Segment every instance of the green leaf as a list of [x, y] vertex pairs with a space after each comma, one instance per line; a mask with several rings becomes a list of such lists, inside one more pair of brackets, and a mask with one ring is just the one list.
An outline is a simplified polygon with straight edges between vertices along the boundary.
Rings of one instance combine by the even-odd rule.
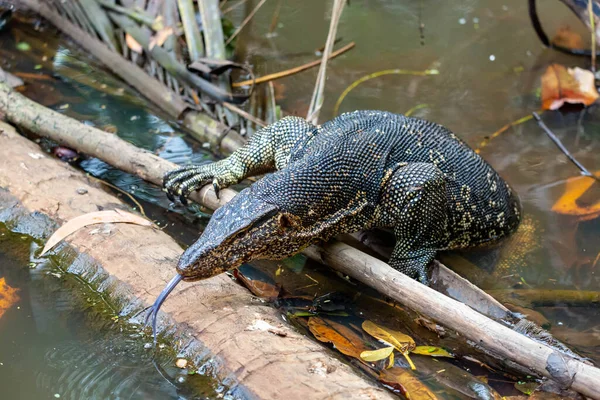
[[417, 346], [411, 351], [413, 354], [417, 354], [424, 355], [434, 357], [448, 357], [453, 358], [454, 356], [442, 348], [433, 346]]
[[387, 347], [375, 350], [369, 351], [362, 351], [359, 357], [365, 361], [372, 362], [382, 360], [390, 356], [394, 350], [394, 346], [389, 346], [391, 347]]
[[21, 51], [27, 51], [31, 50], [31, 46], [26, 42], [19, 42], [16, 46], [17, 49]]

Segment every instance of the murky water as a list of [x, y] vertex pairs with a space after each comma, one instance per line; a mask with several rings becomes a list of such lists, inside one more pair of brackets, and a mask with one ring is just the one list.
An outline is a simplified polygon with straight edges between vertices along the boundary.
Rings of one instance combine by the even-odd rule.
[[[362, 109], [381, 109], [403, 113], [418, 106], [413, 115], [446, 125], [474, 148], [503, 126], [540, 109], [539, 78], [550, 63], [587, 67], [590, 61], [543, 49], [531, 28], [524, 1], [361, 1], [353, 1], [345, 9], [338, 32], [342, 45], [354, 40], [357, 47], [330, 63], [321, 122], [334, 116], [335, 101], [348, 86], [363, 76], [387, 69], [419, 70], [436, 69], [439, 75], [421, 76], [391, 74], [366, 81], [350, 91], [341, 104], [340, 112]], [[600, 220], [561, 216], [551, 208], [564, 191], [565, 180], [578, 175], [578, 171], [531, 120], [510, 129], [491, 141], [480, 152], [517, 190], [534, 231], [509, 248], [519, 255], [502, 265], [495, 254], [476, 252], [446, 256], [444, 262], [484, 288], [508, 292], [534, 289], [537, 297], [516, 304], [540, 312], [551, 333], [587, 357], [600, 361], [600, 311], [597, 304], [570, 301], [566, 291], [599, 291]], [[34, 31], [19, 24], [10, 37], [0, 36], [0, 47], [7, 70], [52, 75], [51, 81], [32, 81], [26, 94], [51, 107], [93, 125], [114, 131], [125, 139], [177, 162], [199, 162], [211, 158], [200, 145], [179, 134], [177, 125], [138, 99], [84, 54], [65, 42], [50, 38], [47, 48], [35, 46], [28, 52], [15, 51], [13, 38], [35, 43]], [[268, 34], [278, 1], [266, 2], [239, 37], [238, 59], [252, 64], [258, 76], [294, 67], [317, 58], [315, 50], [323, 45], [327, 33], [330, 2], [311, 0], [300, 2], [282, 2], [275, 30]], [[281, 263], [261, 263], [245, 269], [245, 273], [261, 274], [259, 279], [279, 285], [293, 297], [277, 304], [286, 312], [314, 307], [313, 299], [332, 292], [342, 294], [333, 301], [345, 314], [381, 321], [405, 331], [427, 343], [460, 349], [453, 338], [441, 342], [413, 323], [409, 315], [390, 305], [383, 307], [379, 296], [363, 286], [350, 284], [326, 268], [298, 257]], [[167, 225], [171, 233], [185, 243], [191, 242], [207, 219], [198, 207], [186, 210], [170, 204], [158, 189], [92, 158], [80, 162], [83, 169], [112, 183], [140, 199], [148, 214]], [[600, 148], [600, 112], [597, 105], [584, 110], [544, 113], [543, 119], [578, 159], [592, 171], [600, 169], [597, 155]], [[316, 78], [316, 69], [275, 82], [278, 104], [287, 112], [305, 116]], [[580, 24], [560, 2], [545, 2], [540, 14], [549, 35], [565, 23], [583, 34]], [[489, 384], [508, 396], [513, 380], [498, 376], [492, 376]], [[239, 23], [258, 2], [249, 1], [227, 15]], [[470, 369], [474, 375], [485, 373], [465, 361], [446, 365]], [[41, 57], [57, 48], [57, 63], [45, 64]], [[429, 385], [461, 398], [448, 384], [433, 383]], [[590, 191], [581, 202], [597, 202], [599, 191]], [[553, 301], [541, 301], [541, 289], [548, 289]], [[111, 334], [109, 328], [93, 343], [106, 343], [104, 337]], [[27, 365], [35, 364], [36, 359], [29, 355]], [[424, 24], [423, 39], [418, 28]], [[296, 317], [300, 329], [306, 326]], [[54, 336], [70, 337], [64, 332]], [[55, 312], [47, 308], [42, 314]]]
[[[0, 280], [16, 291], [17, 299], [0, 318], [0, 384], [3, 393], [1, 398], [15, 399], [194, 399], [215, 398], [226, 393], [226, 389], [209, 377], [198, 375], [194, 369], [180, 369], [174, 366], [174, 354], [160, 348], [156, 354], [150, 346], [151, 338], [143, 334], [137, 327], [119, 319], [102, 297], [52, 263], [41, 260], [30, 261], [30, 252], [37, 248], [29, 236], [11, 232], [0, 222]], [[6, 300], [6, 290], [0, 295]]]

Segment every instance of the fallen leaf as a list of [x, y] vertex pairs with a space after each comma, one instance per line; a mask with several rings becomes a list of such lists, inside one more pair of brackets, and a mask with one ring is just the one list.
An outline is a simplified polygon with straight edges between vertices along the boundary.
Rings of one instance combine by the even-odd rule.
[[145, 226], [152, 226], [152, 222], [144, 218], [125, 211], [115, 210], [109, 210], [105, 211], [99, 211], [81, 215], [70, 220], [53, 233], [54, 234], [49, 238], [40, 255], [43, 255], [61, 241], [76, 231], [86, 226], [103, 223], [130, 223]]
[[280, 291], [280, 287], [267, 282], [255, 279], [250, 278], [246, 276], [240, 271], [236, 269], [234, 272], [234, 276], [255, 295], [261, 298], [272, 300], [276, 299], [279, 295]]
[[399, 391], [409, 400], [435, 400], [439, 398], [422, 382], [410, 372], [398, 367], [394, 367], [380, 372], [379, 379], [382, 383]]
[[126, 33], [126, 38], [125, 36], [127, 46], [134, 52], [139, 53], [137, 54], [142, 54], [143, 50], [143, 49], [142, 45], [137, 42], [131, 35], [127, 34]]
[[540, 386], [540, 383], [534, 382], [516, 382], [514, 385], [515, 389], [527, 395], [530, 395], [534, 393], [536, 389]]
[[447, 351], [442, 348], [433, 346], [416, 346], [410, 353], [424, 355], [434, 357], [445, 357], [454, 358], [454, 356]]
[[31, 47], [29, 43], [25, 42], [19, 42], [18, 44], [17, 42], [16, 48], [21, 51], [27, 51], [31, 50]]
[[382, 327], [368, 320], [365, 320], [362, 325], [363, 329], [372, 336], [394, 347], [399, 351], [403, 353], [404, 352], [413, 350], [417, 345], [411, 337], [401, 332]]
[[18, 293], [19, 289], [13, 288], [7, 284], [3, 276], [0, 280], [0, 319], [6, 311], [20, 299], [17, 293]]
[[364, 345], [362, 338], [350, 328], [331, 320], [317, 317], [311, 317], [308, 321], [309, 329], [318, 340], [323, 342], [332, 343], [338, 351], [346, 355], [359, 359], [362, 352], [370, 350]]
[[416, 347], [416, 344], [412, 338], [404, 333], [379, 326], [371, 321], [365, 320], [362, 325], [363, 329], [372, 336], [378, 339], [384, 343], [395, 347], [405, 358], [410, 366], [414, 371], [416, 368], [413, 363], [408, 354], [411, 351]]
[[[556, 201], [552, 208], [552, 211], [562, 214], [580, 217], [582, 221], [593, 219], [600, 216], [600, 200], [596, 196], [596, 201], [585, 204], [581, 199], [583, 195], [591, 189], [594, 184], [599, 185], [594, 178], [584, 176], [570, 178], [566, 181], [564, 194]], [[595, 174], [600, 177], [600, 171]]]
[[595, 102], [599, 95], [595, 87], [595, 79], [592, 72], [577, 67], [568, 69], [559, 64], [552, 64], [547, 69], [541, 79], [541, 88], [542, 108], [545, 110], [555, 110], [567, 103], [589, 105]]
[[382, 348], [375, 350], [364, 351], [360, 354], [360, 358], [364, 360], [364, 361], [373, 362], [382, 360], [390, 356], [394, 350], [394, 346]]
[[569, 26], [563, 24], [558, 30], [555, 36], [551, 41], [553, 45], [561, 46], [566, 48], [579, 49], [583, 49], [584, 47], [583, 41], [581, 37], [578, 33], [573, 31]]
[[161, 47], [165, 42], [174, 32], [172, 27], [168, 27], [158, 31], [157, 33], [150, 38], [149, 45], [149, 50], [151, 50], [155, 47], [153, 46], [157, 46]]

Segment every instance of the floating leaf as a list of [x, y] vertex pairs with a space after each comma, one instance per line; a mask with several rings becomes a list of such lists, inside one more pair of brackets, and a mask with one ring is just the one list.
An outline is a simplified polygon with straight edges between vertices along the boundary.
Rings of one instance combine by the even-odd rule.
[[551, 41], [553, 45], [560, 46], [567, 48], [576, 49], [583, 49], [584, 47], [583, 39], [581, 37], [578, 33], [573, 31], [569, 26], [564, 25], [559, 28], [555, 36]]
[[[581, 199], [591, 188], [594, 184], [599, 185], [594, 178], [583, 176], [578, 177], [569, 178], [566, 182], [564, 194], [556, 201], [552, 208], [552, 211], [562, 214], [580, 217], [583, 220], [589, 220], [600, 216], [600, 201], [596, 195], [594, 201], [586, 202]], [[600, 172], [595, 174], [600, 177]]]
[[439, 398], [422, 382], [410, 372], [401, 368], [396, 367], [387, 369], [380, 372], [379, 379], [382, 383], [391, 387], [401, 392], [407, 399], [414, 400], [435, 400]]
[[360, 359], [360, 354], [365, 351], [369, 350], [365, 346], [361, 337], [355, 332], [352, 329], [334, 321], [317, 317], [310, 317], [308, 323], [309, 329], [318, 340], [323, 342], [332, 343], [341, 353]]
[[255, 295], [259, 297], [264, 298], [271, 300], [276, 299], [279, 295], [280, 291], [280, 287], [267, 282], [262, 281], [257, 279], [253, 279], [247, 276], [241, 271], [237, 268], [234, 272], [234, 277], [241, 282]]
[[383, 360], [393, 354], [394, 349], [393, 345], [389, 347], [387, 347], [375, 350], [369, 351], [364, 351], [360, 354], [360, 358], [365, 361], [372, 362]]
[[17, 293], [18, 293], [19, 289], [13, 288], [7, 284], [3, 276], [0, 280], [0, 319], [6, 311], [20, 299]]
[[542, 101], [542, 108], [546, 110], [555, 110], [567, 103], [589, 105], [595, 102], [599, 95], [595, 87], [595, 79], [592, 72], [578, 68], [568, 69], [559, 64], [552, 64], [547, 69], [541, 79], [541, 83], [542, 91], [541, 95]]
[[103, 223], [130, 223], [145, 226], [152, 226], [152, 223], [146, 219], [128, 212], [117, 210], [108, 210], [106, 211], [99, 211], [81, 215], [70, 220], [62, 226], [49, 238], [40, 255], [43, 255], [62, 240], [76, 231], [86, 226]]
[[403, 333], [382, 327], [370, 321], [367, 320], [363, 322], [362, 327], [367, 333], [383, 342], [392, 346], [402, 353], [412, 369], [415, 370], [416, 368], [408, 355], [408, 353], [416, 347], [416, 344], [411, 337]]
[[21, 51], [27, 51], [31, 50], [31, 47], [29, 43], [25, 42], [19, 42], [16, 46], [17, 49]]
[[531, 395], [540, 385], [539, 383], [535, 382], [517, 382], [513, 385], [517, 390], [527, 395]]
[[404, 333], [379, 326], [371, 321], [365, 320], [362, 325], [363, 329], [372, 336], [394, 347], [402, 353], [413, 350], [416, 346], [416, 344], [412, 338]]
[[134, 52], [140, 54], [143, 52], [143, 48], [141, 44], [136, 41], [131, 35], [127, 34], [126, 35], [125, 37], [127, 46]]
[[416, 346], [410, 353], [424, 355], [434, 357], [445, 357], [454, 358], [454, 356], [442, 348], [433, 346]]

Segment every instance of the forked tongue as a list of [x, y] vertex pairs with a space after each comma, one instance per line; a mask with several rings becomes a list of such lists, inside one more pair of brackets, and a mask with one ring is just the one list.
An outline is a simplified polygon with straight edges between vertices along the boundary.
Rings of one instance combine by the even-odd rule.
[[152, 325], [153, 339], [154, 346], [156, 346], [157, 340], [157, 333], [156, 329], [157, 319], [158, 312], [163, 303], [172, 291], [183, 278], [183, 275], [178, 274], [171, 279], [171, 280], [159, 295], [155, 302], [151, 307], [145, 319], [145, 325], [147, 325], [150, 318], [152, 317]]

